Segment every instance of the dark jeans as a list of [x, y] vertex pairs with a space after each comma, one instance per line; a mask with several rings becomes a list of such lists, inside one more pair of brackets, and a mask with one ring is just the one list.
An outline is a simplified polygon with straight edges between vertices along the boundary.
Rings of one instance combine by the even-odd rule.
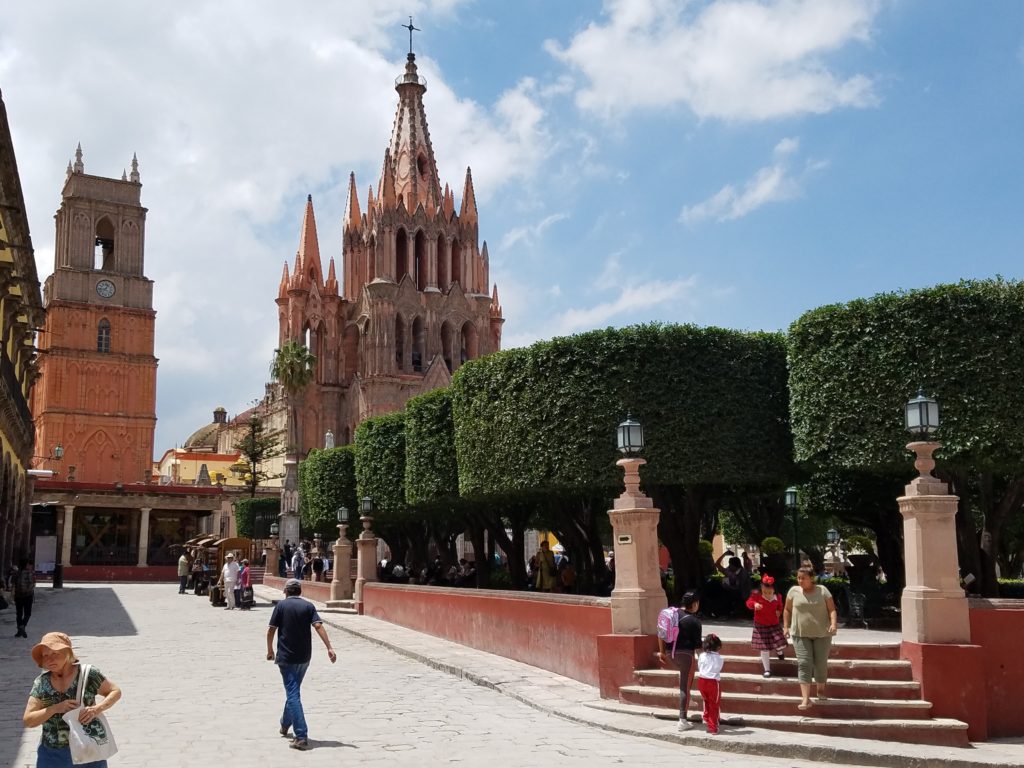
[[286, 694], [286, 700], [281, 720], [281, 728], [286, 729], [292, 727], [296, 738], [307, 739], [308, 732], [301, 699], [301, 685], [309, 666], [309, 662], [301, 664], [278, 664], [281, 673]]
[[241, 595], [242, 591], [242, 586], [238, 586], [233, 590], [234, 594], [234, 605], [237, 607], [241, 607], [242, 603]]
[[70, 747], [56, 748], [50, 748], [40, 744], [37, 750], [37, 768], [108, 768], [108, 762], [104, 760], [75, 765], [72, 761]]
[[16, 611], [16, 621], [17, 627], [23, 630], [26, 628], [32, 613], [33, 596], [21, 597], [15, 596], [14, 599]]
[[188, 579], [188, 575], [179, 576], [179, 594], [184, 594], [185, 592]]

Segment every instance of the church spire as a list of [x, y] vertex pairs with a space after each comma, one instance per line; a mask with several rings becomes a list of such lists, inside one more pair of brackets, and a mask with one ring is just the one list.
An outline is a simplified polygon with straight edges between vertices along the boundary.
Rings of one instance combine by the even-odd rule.
[[463, 223], [470, 224], [474, 224], [478, 223], [477, 208], [471, 173], [471, 169], [467, 167], [466, 177], [460, 213], [460, 219]]
[[129, 179], [132, 183], [140, 184], [140, 176], [137, 155], [135, 152], [133, 155], [131, 166], [131, 173]]
[[328, 275], [325, 284], [325, 292], [329, 295], [339, 295], [339, 288], [336, 276], [336, 270], [334, 258], [330, 257]]
[[380, 200], [384, 208], [388, 210], [393, 210], [397, 205], [397, 195], [395, 187], [394, 172], [392, 165], [392, 159], [390, 150], [385, 150], [384, 160], [381, 183], [379, 186], [379, 194]]
[[348, 196], [348, 219], [345, 224], [345, 229], [359, 230], [361, 223], [361, 213], [358, 198], [354, 171], [350, 175], [350, 180]]
[[308, 194], [300, 237], [299, 247], [296, 257], [294, 273], [294, 279], [301, 284], [312, 278], [320, 285], [322, 284], [322, 267], [320, 258], [312, 196]]
[[74, 173], [84, 173], [83, 153], [82, 150], [81, 143], [79, 142], [76, 149], [75, 156], [75, 162], [73, 168]]
[[282, 299], [287, 298], [290, 278], [288, 265], [287, 261], [285, 261], [281, 280], [279, 286], [278, 298]]

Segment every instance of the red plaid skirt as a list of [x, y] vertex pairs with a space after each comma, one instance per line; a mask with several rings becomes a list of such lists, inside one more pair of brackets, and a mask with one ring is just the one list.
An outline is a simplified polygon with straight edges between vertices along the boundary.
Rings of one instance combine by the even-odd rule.
[[776, 649], [785, 647], [787, 642], [782, 630], [781, 625], [777, 624], [769, 626], [754, 624], [752, 638], [752, 648], [757, 651], [775, 651]]

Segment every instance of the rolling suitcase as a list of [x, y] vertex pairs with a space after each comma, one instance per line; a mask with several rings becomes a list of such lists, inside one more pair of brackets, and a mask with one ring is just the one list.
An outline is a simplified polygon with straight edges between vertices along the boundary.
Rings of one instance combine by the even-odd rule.
[[240, 602], [240, 606], [242, 610], [248, 610], [254, 606], [254, 594], [253, 589], [250, 585], [249, 587], [243, 587], [241, 591]]

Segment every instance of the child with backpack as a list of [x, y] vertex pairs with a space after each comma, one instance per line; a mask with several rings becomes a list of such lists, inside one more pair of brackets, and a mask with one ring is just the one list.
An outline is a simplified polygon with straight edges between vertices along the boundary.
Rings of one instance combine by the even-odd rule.
[[665, 666], [679, 671], [680, 708], [679, 713], [679, 731], [690, 730], [694, 725], [687, 719], [694, 668], [694, 656], [697, 649], [701, 647], [702, 625], [697, 615], [700, 603], [696, 592], [691, 590], [683, 594], [680, 607], [668, 607], [659, 612], [658, 621], [659, 661]]
[[720, 678], [723, 665], [723, 659], [719, 652], [723, 646], [719, 637], [711, 632], [702, 642], [703, 653], [699, 654], [697, 675], [698, 681], [698, 687], [703, 703], [703, 720], [707, 728], [708, 735], [717, 735], [719, 731], [721, 693]]
[[775, 579], [766, 573], [761, 580], [761, 590], [752, 592], [746, 603], [747, 608], [753, 611], [754, 620], [752, 638], [752, 649], [759, 651], [763, 669], [763, 677], [769, 679], [772, 675], [770, 669], [770, 652], [774, 651], [780, 661], [784, 659], [787, 642], [780, 624], [780, 620], [784, 609], [784, 601], [774, 590]]

